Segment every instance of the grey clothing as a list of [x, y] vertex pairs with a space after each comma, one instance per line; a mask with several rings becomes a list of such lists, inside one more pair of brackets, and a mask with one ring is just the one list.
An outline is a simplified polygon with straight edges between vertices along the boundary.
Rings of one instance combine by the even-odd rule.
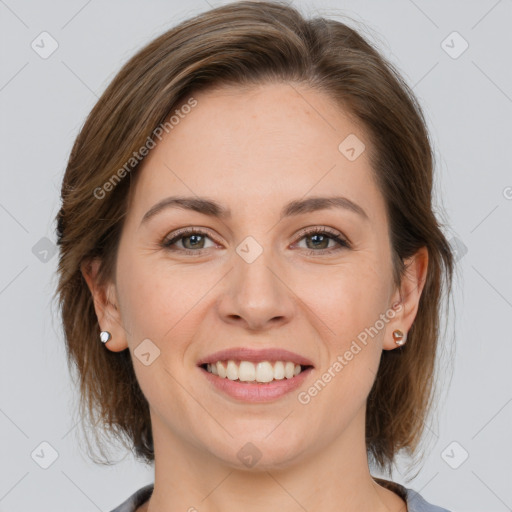
[[[406, 502], [407, 506], [408, 512], [451, 512], [446, 509], [428, 503], [420, 494], [395, 482], [389, 481], [374, 477], [374, 480], [381, 485], [396, 493]], [[138, 490], [125, 501], [110, 512], [135, 512], [137, 508], [147, 501], [150, 497], [153, 491], [154, 484], [148, 484]]]

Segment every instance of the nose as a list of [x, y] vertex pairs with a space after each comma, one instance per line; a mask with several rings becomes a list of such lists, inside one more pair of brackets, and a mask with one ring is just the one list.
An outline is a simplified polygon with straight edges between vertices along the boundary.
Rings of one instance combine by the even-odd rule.
[[224, 322], [241, 325], [248, 330], [264, 330], [287, 324], [292, 319], [296, 306], [296, 300], [289, 283], [287, 283], [286, 273], [273, 257], [270, 251], [265, 251], [254, 261], [249, 263], [237, 255], [234, 256], [234, 268], [226, 275], [221, 292], [219, 296], [218, 311]]

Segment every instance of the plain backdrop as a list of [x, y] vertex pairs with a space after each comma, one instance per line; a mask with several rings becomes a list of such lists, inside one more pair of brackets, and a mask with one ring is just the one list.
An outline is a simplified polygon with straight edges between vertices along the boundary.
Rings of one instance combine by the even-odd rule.
[[[121, 449], [117, 453], [118, 465], [102, 466], [89, 461], [76, 426], [76, 395], [66, 364], [60, 320], [51, 302], [56, 282], [55, 216], [60, 206], [60, 184], [71, 146], [90, 109], [121, 66], [144, 44], [184, 19], [222, 3], [211, 0], [180, 2], [176, 0], [127, 1], [71, 0], [38, 1], [0, 0], [1, 64], [0, 68], [1, 148], [0, 227], [0, 303], [2, 340], [0, 362], [0, 511], [110, 511], [141, 486], [153, 481], [153, 469], [135, 462], [131, 454]], [[512, 338], [510, 328], [512, 313], [512, 169], [511, 165], [512, 79], [512, 4], [511, 0], [453, 1], [398, 0], [294, 2], [306, 14], [346, 16], [394, 62], [417, 95], [425, 111], [436, 152], [436, 202], [446, 233], [457, 253], [454, 311], [441, 347], [455, 346], [454, 367], [438, 374], [444, 396], [438, 407], [437, 419], [425, 427], [430, 438], [420, 473], [408, 484], [431, 502], [455, 511], [496, 512], [512, 510], [512, 428]], [[408, 468], [407, 458], [400, 458], [393, 479], [404, 484]]]

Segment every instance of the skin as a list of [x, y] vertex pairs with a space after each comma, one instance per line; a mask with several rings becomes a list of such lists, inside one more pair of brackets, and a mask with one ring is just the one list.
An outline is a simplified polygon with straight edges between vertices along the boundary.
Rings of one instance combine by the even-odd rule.
[[[122, 233], [115, 276], [103, 286], [97, 281], [98, 260], [82, 270], [94, 297], [100, 328], [113, 334], [106, 348], [115, 352], [130, 348], [138, 381], [150, 405], [155, 451], [155, 486], [152, 498], [137, 510], [199, 510], [203, 512], [260, 511], [407, 511], [401, 497], [375, 483], [369, 471], [364, 435], [366, 403], [383, 351], [398, 348], [391, 335], [395, 328], [407, 332], [414, 321], [427, 270], [428, 255], [424, 247], [410, 260], [408, 272], [399, 289], [393, 284], [389, 235], [384, 200], [372, 177], [368, 154], [369, 143], [363, 130], [324, 94], [307, 87], [282, 83], [240, 88], [220, 88], [193, 95], [199, 103], [148, 155], [136, 181]], [[198, 359], [219, 350], [238, 346], [285, 348], [308, 357], [316, 366], [300, 389], [307, 390], [350, 346], [359, 335], [395, 304], [395, 315], [308, 405], [300, 404], [295, 391], [266, 404], [245, 403], [225, 396], [212, 387], [196, 366]], [[170, 195], [206, 196], [232, 209], [232, 218], [221, 220], [196, 212], [168, 208], [141, 224], [142, 217], [152, 206]], [[313, 196], [344, 195], [365, 209], [368, 220], [346, 209], [321, 210], [278, 221], [282, 206], [290, 200]], [[312, 236], [296, 236], [302, 227], [327, 227], [335, 229], [352, 243], [349, 249], [332, 240], [320, 243]], [[366, 144], [367, 150], [350, 162], [337, 147], [352, 132]], [[186, 235], [174, 244], [174, 252], [161, 246], [178, 228], [201, 227], [209, 236], [195, 240]], [[235, 250], [250, 235], [263, 247], [263, 253], [249, 265]], [[148, 337], [161, 354], [147, 367], [132, 352]], [[263, 454], [256, 465], [247, 469], [236, 454], [249, 441]], [[205, 248], [199, 257], [178, 252]]]

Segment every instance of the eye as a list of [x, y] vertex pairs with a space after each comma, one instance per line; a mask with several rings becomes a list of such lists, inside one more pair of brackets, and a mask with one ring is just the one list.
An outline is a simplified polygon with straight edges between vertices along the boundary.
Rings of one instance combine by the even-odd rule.
[[[341, 233], [335, 231], [328, 228], [314, 228], [301, 231], [301, 237], [299, 241], [306, 240], [306, 245], [307, 249], [314, 248], [306, 253], [309, 255], [313, 255], [330, 253], [344, 249], [347, 249], [351, 247], [349, 242], [342, 237]], [[330, 242], [334, 242], [338, 244], [338, 247], [328, 247]], [[308, 238], [312, 241], [308, 243]]]
[[[205, 245], [206, 239], [213, 240], [207, 232], [193, 228], [186, 228], [173, 233], [161, 243], [162, 248], [172, 251], [181, 252], [186, 254], [195, 256], [200, 255], [209, 248], [215, 246], [215, 242], [207, 248]], [[306, 242], [307, 248], [312, 250], [307, 251], [307, 255], [314, 255], [330, 253], [351, 247], [350, 243], [338, 232], [326, 227], [322, 228], [305, 229], [300, 232], [301, 237], [298, 242], [310, 238], [311, 242]], [[329, 247], [330, 242], [338, 243], [338, 247]], [[175, 248], [171, 247], [180, 243], [182, 247]]]
[[[174, 233], [172, 237], [164, 240], [161, 245], [168, 250], [184, 252], [185, 254], [196, 255], [200, 254], [209, 247], [205, 247], [205, 243], [206, 239], [211, 239], [206, 232], [196, 229], [187, 228]], [[171, 247], [177, 243], [182, 243], [183, 248], [174, 249]]]

